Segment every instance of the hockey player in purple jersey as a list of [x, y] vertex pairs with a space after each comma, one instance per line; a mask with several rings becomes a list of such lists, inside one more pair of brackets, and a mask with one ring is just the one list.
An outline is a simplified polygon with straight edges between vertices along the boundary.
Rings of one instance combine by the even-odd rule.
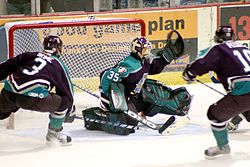
[[205, 152], [205, 156], [208, 158], [213, 158], [217, 156], [230, 153], [230, 148], [228, 138], [227, 121], [232, 118], [239, 114], [244, 113], [248, 121], [250, 121], [250, 102], [249, 104], [250, 96], [250, 53], [249, 49], [242, 45], [233, 41], [233, 29], [229, 26], [220, 26], [216, 32], [214, 40], [218, 44], [210, 48], [204, 56], [197, 59], [188, 65], [187, 66], [183, 73], [183, 78], [187, 81], [194, 81], [196, 76], [200, 76], [207, 73], [211, 71], [215, 72], [219, 80], [225, 89], [228, 93], [221, 99], [217, 102], [211, 105], [208, 110], [207, 115], [208, 118], [211, 122], [211, 127], [212, 131], [217, 143], [217, 146], [208, 148]]
[[[227, 127], [227, 128], [229, 132], [233, 132], [237, 130], [241, 121], [244, 121], [242, 120], [246, 118], [245, 117], [244, 114], [240, 114], [234, 117], [228, 122]], [[216, 84], [220, 84], [220, 82], [217, 78], [213, 73], [214, 72], [209, 71], [208, 74], [212, 82]], [[207, 53], [210, 48], [209, 46], [208, 48], [204, 49], [199, 52], [198, 57], [202, 57], [203, 56]]]
[[[16, 112], [19, 108], [41, 112], [49, 112], [49, 120], [48, 131], [46, 137], [47, 142], [50, 144], [55, 142], [64, 145], [69, 145], [71, 142], [71, 137], [60, 132], [63, 130], [63, 122], [72, 122], [74, 117], [73, 96], [73, 89], [69, 75], [66, 67], [59, 57], [62, 51], [62, 42], [59, 37], [51, 35], [45, 38], [43, 44], [44, 48], [44, 52], [26, 52], [9, 59], [7, 61], [0, 63], [0, 80], [6, 79], [4, 83], [4, 87], [1, 92], [0, 97], [0, 120], [8, 118], [11, 114]], [[55, 87], [55, 94], [51, 91]]]
[[151, 53], [151, 44], [146, 37], [142, 36], [136, 38], [132, 41], [130, 54], [113, 67], [103, 71], [100, 76], [100, 86], [101, 96], [111, 102], [108, 104], [102, 101], [100, 108], [96, 107], [87, 109], [82, 112], [85, 122], [86, 129], [91, 130], [101, 130], [109, 133], [121, 135], [128, 135], [135, 132], [134, 127], [136, 127], [139, 121], [123, 113], [129, 110], [135, 113], [143, 112], [145, 116], [149, 116], [151, 117], [159, 113], [173, 115], [183, 116], [188, 113], [191, 101], [191, 97], [185, 87], [181, 87], [174, 90], [158, 81], [149, 79], [146, 77], [149, 75], [161, 73], [165, 66], [171, 63], [171, 61], [176, 59], [183, 55], [184, 43], [180, 34], [176, 31], [171, 31], [168, 35], [167, 43], [164, 49], [160, 51], [155, 55]]

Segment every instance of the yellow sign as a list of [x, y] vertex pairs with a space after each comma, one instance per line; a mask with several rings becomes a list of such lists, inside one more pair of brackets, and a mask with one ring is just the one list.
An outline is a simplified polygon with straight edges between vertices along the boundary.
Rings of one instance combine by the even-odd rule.
[[105, 15], [97, 14], [96, 17], [105, 17], [126, 18], [139, 18], [143, 20], [146, 24], [146, 36], [151, 40], [165, 40], [166, 36], [169, 31], [174, 29], [178, 31], [183, 37], [184, 38], [197, 38], [198, 34], [198, 14], [197, 10], [185, 10], [178, 9], [174, 10], [167, 10], [136, 12], [121, 13], [117, 13], [110, 15]]
[[[169, 31], [174, 29], [178, 31], [184, 38], [197, 38], [198, 32], [198, 21], [197, 17], [198, 14], [197, 9], [190, 10], [186, 9], [176, 9], [174, 10], [162, 10], [146, 11], [130, 12], [124, 13], [102, 14], [104, 13], [95, 14], [96, 17], [105, 18], [139, 18], [143, 20], [146, 24], [146, 36], [151, 40], [165, 40], [166, 36]], [[30, 17], [20, 18], [4, 19], [0, 20], [0, 24], [4, 24], [5, 22], [23, 20], [34, 20], [59, 19], [63, 19], [72, 18], [70, 19], [78, 18], [87, 17], [87, 15], [76, 15], [74, 16], [61, 16], [39, 17]]]

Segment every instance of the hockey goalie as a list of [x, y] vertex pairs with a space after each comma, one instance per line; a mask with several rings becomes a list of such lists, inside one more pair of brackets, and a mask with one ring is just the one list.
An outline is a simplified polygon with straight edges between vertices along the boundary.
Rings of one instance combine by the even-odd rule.
[[152, 80], [147, 78], [148, 75], [157, 74], [161, 73], [165, 66], [171, 63], [171, 61], [179, 58], [184, 53], [184, 43], [182, 37], [177, 31], [173, 30], [168, 34], [166, 44], [163, 50], [159, 51], [156, 55], [151, 53], [151, 44], [146, 37], [142, 36], [136, 38], [132, 41], [130, 54], [112, 68], [104, 70], [100, 76], [100, 89], [101, 97], [108, 100], [108, 102], [101, 101], [100, 107], [95, 107], [84, 110], [82, 112], [85, 124], [85, 128], [89, 130], [100, 130], [108, 133], [120, 135], [128, 135], [135, 132], [135, 128], [139, 121], [122, 112], [124, 111], [132, 111], [138, 113], [142, 113], [146, 116], [152, 117], [159, 113], [164, 114], [182, 116], [188, 114], [191, 101], [191, 96], [184, 86], [176, 89], [172, 89], [156, 80]]

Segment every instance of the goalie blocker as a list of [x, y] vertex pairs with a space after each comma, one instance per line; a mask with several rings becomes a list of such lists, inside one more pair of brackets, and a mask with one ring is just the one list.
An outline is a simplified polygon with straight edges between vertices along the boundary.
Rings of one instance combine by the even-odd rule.
[[134, 112], [138, 112], [143, 111], [145, 116], [153, 116], [159, 113], [170, 115], [174, 115], [183, 116], [187, 114], [189, 110], [191, 101], [191, 97], [185, 87], [181, 87], [176, 89], [172, 89], [166, 86], [160, 82], [155, 80], [147, 79], [145, 83], [142, 88], [141, 93], [135, 95], [128, 98], [124, 97], [124, 86], [120, 83], [112, 83], [111, 88], [110, 99], [110, 104], [106, 104], [109, 110], [108, 111], [104, 111], [96, 107], [87, 109], [82, 111], [83, 116], [85, 123], [85, 128], [89, 130], [99, 130], [104, 131], [108, 133], [122, 135], [128, 135], [135, 132], [134, 129], [137, 125], [138, 121], [129, 116], [122, 112], [122, 110], [130, 110]]

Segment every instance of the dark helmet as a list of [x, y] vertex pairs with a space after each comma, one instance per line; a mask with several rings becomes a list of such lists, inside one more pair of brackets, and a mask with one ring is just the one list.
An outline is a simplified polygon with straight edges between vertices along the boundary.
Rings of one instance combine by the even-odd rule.
[[60, 55], [62, 51], [62, 45], [63, 45], [62, 41], [58, 36], [50, 35], [46, 37], [45, 37], [43, 42], [44, 50], [51, 50], [53, 54]]
[[151, 50], [152, 47], [151, 42], [149, 42], [147, 38], [143, 36], [142, 36], [135, 38], [132, 42], [131, 48], [131, 52], [136, 53], [142, 58], [149, 54]]
[[221, 26], [216, 30], [214, 38], [214, 42], [218, 43], [222, 43], [224, 41], [234, 40], [233, 39], [234, 32], [231, 26]]

